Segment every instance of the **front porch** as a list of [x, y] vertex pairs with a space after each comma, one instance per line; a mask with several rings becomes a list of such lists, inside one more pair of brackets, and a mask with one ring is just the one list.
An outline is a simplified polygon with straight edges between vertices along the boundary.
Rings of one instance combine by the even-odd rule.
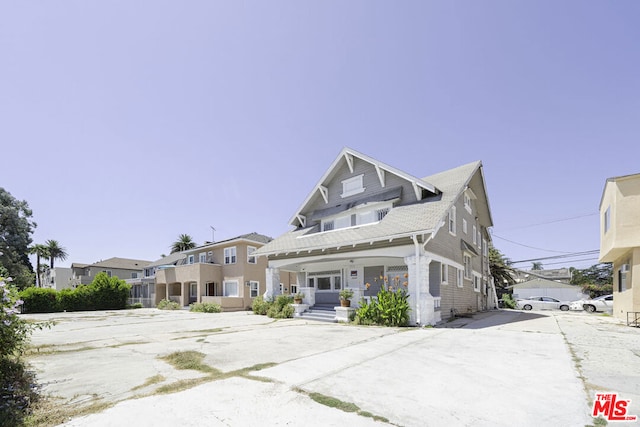
[[[375, 298], [382, 286], [405, 287], [409, 293], [410, 316], [409, 325], [435, 325], [442, 320], [440, 309], [440, 283], [438, 279], [439, 265], [431, 265], [431, 259], [423, 255], [416, 257], [412, 252], [416, 249], [412, 246], [390, 248], [380, 251], [364, 251], [360, 253], [350, 253], [342, 256], [332, 255], [309, 257], [301, 257], [270, 261], [270, 267], [266, 270], [267, 297], [274, 297], [280, 294], [280, 271], [294, 272], [297, 276], [298, 292], [304, 294], [303, 303], [314, 313], [314, 307], [336, 307], [340, 305], [339, 292], [343, 289], [351, 289], [354, 295], [351, 300], [351, 307], [357, 309], [363, 300]], [[300, 313], [304, 318], [306, 310]]]

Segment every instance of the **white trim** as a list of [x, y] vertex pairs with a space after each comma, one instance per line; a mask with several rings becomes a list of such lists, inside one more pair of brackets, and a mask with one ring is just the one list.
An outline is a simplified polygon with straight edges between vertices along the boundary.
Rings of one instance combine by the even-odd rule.
[[328, 194], [328, 189], [327, 187], [323, 185], [319, 185], [318, 188], [319, 191], [325, 202], [325, 204], [327, 204], [329, 203]]
[[468, 225], [466, 219], [463, 218], [462, 221], [462, 229], [464, 234], [468, 234]]
[[[236, 264], [237, 262], [237, 250], [236, 246], [234, 246], [225, 248], [223, 253], [224, 257], [223, 264], [226, 265]], [[229, 250], [229, 256], [228, 254], [227, 250], [228, 252]]]
[[446, 263], [440, 263], [440, 283], [443, 285], [448, 285], [449, 283], [449, 265]]
[[[250, 298], [254, 298], [258, 296], [259, 296], [259, 290], [260, 284], [259, 286], [259, 281], [249, 281], [250, 294]], [[255, 295], [253, 295], [254, 291], [254, 284], [255, 286]]]
[[382, 188], [386, 187], [385, 186], [385, 173], [384, 169], [381, 168], [379, 164], [375, 164], [375, 166], [376, 172]]
[[456, 222], [457, 222], [456, 207], [452, 206], [449, 210], [448, 214], [447, 219], [448, 230], [451, 235], [456, 236], [456, 227], [457, 229]]
[[[257, 248], [253, 246], [247, 246], [247, 263], [250, 264], [257, 264], [257, 257], [255, 256], [250, 255], [257, 250]], [[253, 257], [253, 263], [251, 260]]]
[[[239, 281], [237, 280], [224, 280], [223, 283], [223, 296], [228, 297], [238, 297], [240, 296], [240, 292]], [[237, 295], [227, 295], [227, 287], [228, 283], [229, 285], [233, 284], [235, 283], [237, 293], [235, 294]]]
[[457, 287], [462, 288], [464, 287], [464, 268], [460, 269], [457, 269], [456, 275], [457, 279]]
[[350, 171], [350, 173], [353, 173], [354, 169], [354, 161], [353, 156], [351, 153], [345, 152], [344, 155], [344, 157], [346, 161]]

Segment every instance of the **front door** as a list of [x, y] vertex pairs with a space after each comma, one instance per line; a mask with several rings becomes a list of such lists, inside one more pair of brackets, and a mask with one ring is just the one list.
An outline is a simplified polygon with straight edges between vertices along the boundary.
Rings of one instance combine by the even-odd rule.
[[190, 284], [189, 303], [192, 303], [197, 302], [197, 282], [191, 282]]

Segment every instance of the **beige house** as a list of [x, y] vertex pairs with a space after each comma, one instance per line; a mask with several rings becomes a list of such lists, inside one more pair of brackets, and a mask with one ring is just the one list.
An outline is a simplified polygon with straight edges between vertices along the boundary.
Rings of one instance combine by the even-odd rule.
[[635, 321], [637, 326], [640, 316], [640, 174], [610, 178], [606, 181], [600, 205], [601, 224], [600, 229], [600, 262], [608, 262], [613, 263], [613, 292], [614, 298], [613, 315], [624, 320]]
[[145, 267], [152, 262], [149, 261], [114, 257], [91, 264], [72, 263], [71, 268], [71, 277], [70, 281], [72, 288], [82, 284], [88, 284], [92, 282], [97, 273], [104, 272], [110, 277], [117, 277], [123, 280], [141, 278]]
[[487, 229], [493, 225], [486, 191], [482, 163], [474, 162], [423, 178], [418, 178], [354, 150], [345, 147], [290, 219], [292, 230], [273, 240], [257, 252], [268, 259], [267, 282], [267, 297], [281, 293], [278, 285], [284, 277], [295, 275], [299, 291], [305, 294], [303, 305], [312, 310], [333, 310], [339, 303], [339, 291], [348, 287], [355, 293], [351, 304], [356, 306], [362, 298], [374, 298], [385, 280], [395, 281], [408, 288], [411, 324], [432, 325], [459, 313], [470, 313], [497, 307], [497, 301], [489, 268], [488, 251], [490, 236]]
[[173, 263], [154, 266], [155, 282], [155, 304], [165, 299], [177, 302], [183, 307], [195, 302], [212, 302], [221, 305], [225, 311], [239, 311], [251, 307], [253, 299], [265, 292], [265, 270], [268, 262], [253, 255], [256, 250], [269, 242], [272, 238], [256, 233], [250, 233], [227, 240], [211, 243], [180, 253], [181, 258]]

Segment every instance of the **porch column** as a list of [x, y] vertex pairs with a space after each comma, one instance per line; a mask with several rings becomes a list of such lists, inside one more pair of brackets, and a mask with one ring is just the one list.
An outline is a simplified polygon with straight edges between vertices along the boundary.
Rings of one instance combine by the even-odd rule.
[[266, 268], [266, 291], [264, 295], [264, 299], [274, 299], [281, 294], [280, 289], [280, 276], [279, 269], [275, 268]]
[[408, 301], [411, 308], [410, 317], [410, 324], [414, 325], [419, 324], [420, 326], [429, 325], [435, 325], [436, 321], [435, 316], [434, 298], [429, 291], [429, 267], [431, 259], [421, 254], [418, 258], [414, 255], [403, 258], [408, 268], [408, 289], [409, 297]]

